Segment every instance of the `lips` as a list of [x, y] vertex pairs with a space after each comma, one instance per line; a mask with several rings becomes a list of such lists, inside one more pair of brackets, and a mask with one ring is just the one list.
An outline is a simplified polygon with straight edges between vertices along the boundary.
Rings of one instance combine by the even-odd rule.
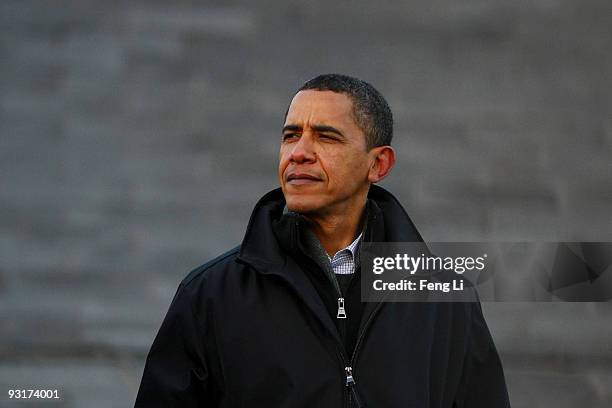
[[310, 184], [322, 181], [322, 179], [314, 175], [306, 173], [290, 173], [286, 179], [289, 184], [299, 185], [300, 184]]

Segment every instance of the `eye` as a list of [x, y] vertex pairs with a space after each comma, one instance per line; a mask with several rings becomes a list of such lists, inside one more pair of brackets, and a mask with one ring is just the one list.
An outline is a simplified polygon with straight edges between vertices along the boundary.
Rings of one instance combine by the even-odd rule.
[[282, 135], [282, 140], [285, 141], [290, 141], [298, 138], [299, 136], [298, 134], [294, 133], [287, 133]]
[[320, 133], [319, 138], [324, 140], [327, 141], [333, 141], [337, 140], [337, 137], [334, 136], [329, 134], [321, 134]]

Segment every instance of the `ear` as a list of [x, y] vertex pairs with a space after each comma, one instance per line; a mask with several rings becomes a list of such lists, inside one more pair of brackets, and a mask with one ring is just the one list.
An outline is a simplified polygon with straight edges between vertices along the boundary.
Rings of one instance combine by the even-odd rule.
[[390, 146], [380, 146], [372, 149], [369, 153], [373, 155], [373, 161], [368, 174], [368, 179], [372, 184], [380, 181], [386, 177], [389, 174], [395, 163], [395, 154], [394, 149]]

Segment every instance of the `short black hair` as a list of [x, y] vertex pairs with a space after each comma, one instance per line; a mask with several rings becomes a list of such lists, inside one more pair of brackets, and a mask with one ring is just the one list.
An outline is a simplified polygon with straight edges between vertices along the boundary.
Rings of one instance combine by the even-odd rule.
[[347, 95], [353, 102], [353, 115], [357, 125], [365, 132], [367, 149], [391, 144], [393, 133], [393, 118], [391, 110], [387, 102], [380, 92], [370, 84], [360, 79], [342, 74], [323, 74], [305, 82], [296, 92], [307, 90], [330, 91]]

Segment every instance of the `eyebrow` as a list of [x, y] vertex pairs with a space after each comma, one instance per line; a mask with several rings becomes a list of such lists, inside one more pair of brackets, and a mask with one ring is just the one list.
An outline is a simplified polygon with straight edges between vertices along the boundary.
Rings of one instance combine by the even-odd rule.
[[[312, 125], [312, 129], [319, 133], [333, 133], [344, 138], [344, 134], [339, 130], [334, 127], [327, 125]], [[283, 133], [287, 131], [302, 131], [302, 127], [298, 125], [294, 125], [290, 124], [283, 127]]]

